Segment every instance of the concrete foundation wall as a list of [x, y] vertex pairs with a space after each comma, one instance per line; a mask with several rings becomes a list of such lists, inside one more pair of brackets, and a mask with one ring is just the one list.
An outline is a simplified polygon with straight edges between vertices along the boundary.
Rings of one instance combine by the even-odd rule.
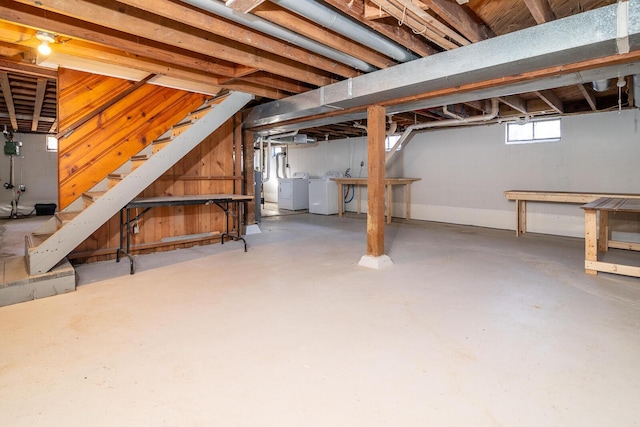
[[[638, 126], [640, 115], [637, 109], [620, 112], [609, 112], [566, 117], [562, 118], [562, 141], [552, 143], [505, 145], [505, 124], [453, 128], [415, 133], [387, 167], [387, 175], [423, 178], [412, 186], [412, 218], [515, 230], [515, 205], [504, 197], [503, 191], [512, 189], [527, 190], [640, 193], [640, 174], [637, 169], [640, 159], [640, 133]], [[365, 137], [347, 140], [317, 143], [311, 146], [290, 146], [288, 159], [292, 172], [306, 171], [318, 177], [328, 170], [344, 170], [349, 166], [352, 176], [359, 176], [360, 161], [365, 160], [362, 176], [367, 174]], [[582, 237], [584, 232], [583, 212], [578, 205], [541, 203], [528, 203], [528, 231], [550, 234]], [[393, 216], [404, 216], [404, 190], [396, 190], [393, 199]], [[268, 195], [277, 196], [277, 181], [273, 178], [266, 186]], [[355, 201], [346, 206], [348, 210], [355, 210]]]
[[[19, 134], [14, 134], [14, 141], [20, 141], [24, 144], [20, 149], [20, 155], [14, 159], [15, 170], [14, 175], [14, 184], [17, 189], [20, 184], [25, 185], [26, 191], [19, 197], [19, 212], [25, 214], [31, 212], [36, 203], [57, 203], [58, 197], [57, 188], [57, 152], [47, 152], [46, 147], [46, 135], [40, 134]], [[0, 199], [0, 217], [6, 217], [11, 210], [12, 191], [4, 188], [4, 184], [10, 181], [10, 157], [1, 153], [0, 158]], [[4, 137], [1, 141], [4, 148]]]

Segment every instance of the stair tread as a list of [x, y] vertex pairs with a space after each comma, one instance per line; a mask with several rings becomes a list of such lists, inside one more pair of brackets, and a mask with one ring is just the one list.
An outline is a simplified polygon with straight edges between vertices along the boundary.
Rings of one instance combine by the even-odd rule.
[[73, 220], [81, 211], [66, 211], [62, 212], [57, 212], [55, 217], [59, 219], [58, 220], [64, 224], [68, 222]]
[[27, 237], [26, 241], [28, 248], [34, 248], [38, 246], [43, 242], [53, 235], [53, 233], [46, 233], [40, 234], [32, 233], [27, 236]]
[[195, 120], [189, 119], [175, 125], [171, 128], [172, 130], [190, 126], [195, 122]]
[[83, 197], [86, 198], [94, 200], [99, 198], [105, 194], [107, 192], [105, 191], [95, 191], [91, 192], [87, 192], [83, 193]]
[[164, 143], [169, 142], [175, 138], [172, 136], [168, 136], [170, 137], [159, 138], [153, 141], [152, 144], [160, 144]]

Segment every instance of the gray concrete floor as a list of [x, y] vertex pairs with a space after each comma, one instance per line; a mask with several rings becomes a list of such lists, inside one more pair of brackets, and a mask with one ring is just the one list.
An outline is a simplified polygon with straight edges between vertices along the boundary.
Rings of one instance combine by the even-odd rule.
[[583, 274], [583, 240], [530, 234], [517, 239], [513, 232], [424, 222], [395, 222], [386, 228], [386, 248], [395, 265], [378, 271], [356, 265], [365, 250], [366, 221], [361, 217], [335, 218], [307, 214], [264, 218], [261, 233], [248, 236], [248, 254], [235, 242], [137, 257], [137, 274], [129, 275], [126, 263], [105, 262], [77, 267], [79, 285], [77, 292], [0, 308], [0, 426], [631, 426], [640, 424], [640, 279], [604, 274], [594, 277]]

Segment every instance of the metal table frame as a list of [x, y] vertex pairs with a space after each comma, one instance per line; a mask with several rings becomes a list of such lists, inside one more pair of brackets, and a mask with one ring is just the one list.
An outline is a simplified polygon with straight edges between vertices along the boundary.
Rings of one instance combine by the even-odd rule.
[[[253, 196], [229, 194], [205, 194], [201, 195], [165, 196], [136, 198], [120, 209], [119, 247], [116, 253], [116, 262], [119, 262], [121, 254], [127, 257], [130, 262], [130, 274], [134, 274], [134, 258], [130, 253], [131, 245], [130, 240], [131, 228], [131, 224], [135, 222], [154, 207], [197, 205], [215, 205], [222, 209], [225, 214], [226, 219], [225, 232], [221, 234], [221, 244], [224, 244], [225, 237], [228, 237], [235, 241], [242, 241], [244, 245], [244, 251], [247, 252], [247, 244], [240, 231], [243, 218], [243, 207], [241, 204], [253, 201]], [[233, 212], [230, 208], [233, 204], [237, 207], [238, 226], [235, 234], [230, 233], [229, 228], [229, 218]], [[140, 207], [143, 211], [131, 219], [131, 209], [140, 209]], [[124, 249], [123, 247], [123, 241], [127, 240]], [[127, 236], [123, 240], [123, 234]]]

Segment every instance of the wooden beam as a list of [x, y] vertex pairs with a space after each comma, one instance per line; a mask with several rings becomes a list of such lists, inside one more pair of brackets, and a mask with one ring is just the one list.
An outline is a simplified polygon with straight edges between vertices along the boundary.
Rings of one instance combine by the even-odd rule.
[[470, 44], [468, 40], [453, 29], [444, 24], [421, 8], [413, 4], [411, 0], [390, 0], [400, 5], [408, 11], [415, 14], [422, 22], [426, 23], [427, 26], [432, 28], [436, 32], [440, 32], [443, 36], [455, 41], [458, 44], [462, 46]]
[[512, 96], [508, 96], [497, 98], [502, 102], [508, 105], [514, 109], [519, 111], [524, 114], [526, 114], [529, 112], [526, 101], [520, 97], [515, 95], [510, 95]]
[[[53, 70], [46, 69], [34, 65], [0, 59], [0, 71], [20, 72], [18, 73], [38, 77], [44, 77], [53, 79], [57, 79], [57, 71]], [[3, 32], [1, 27], [0, 29], [0, 34]], [[0, 9], [0, 13], [2, 13], [1, 7]]]
[[542, 90], [533, 92], [541, 99], [557, 112], [563, 114], [564, 110], [562, 102], [555, 94], [552, 90]]
[[206, 55], [212, 55], [223, 60], [261, 69], [318, 86], [324, 86], [334, 82], [332, 78], [318, 70], [274, 54], [258, 49], [246, 47], [237, 42], [232, 42], [222, 37], [209, 34], [205, 36], [198, 35], [194, 28], [176, 28], [168, 27], [158, 23], [158, 16], [146, 15], [129, 7], [122, 5], [115, 9], [81, 0], [40, 0], [36, 2], [29, 0], [15, 0], [15, 2], [26, 4], [37, 3], [37, 8], [67, 16], [97, 25], [132, 34], [172, 46], [180, 48], [188, 46], [189, 50]]
[[556, 19], [556, 16], [551, 7], [548, 0], [524, 0], [525, 3], [530, 12], [538, 24], [540, 24], [552, 21]]
[[312, 67], [331, 72], [344, 77], [354, 77], [359, 74], [355, 69], [298, 47], [291, 43], [283, 42], [278, 39], [219, 18], [215, 15], [203, 13], [178, 3], [164, 2], [160, 7], [156, 4], [147, 0], [119, 0], [120, 2], [162, 17], [185, 23], [192, 27], [238, 42], [296, 61], [304, 63]]
[[580, 84], [579, 83], [578, 88], [589, 105], [593, 112], [597, 110], [596, 99], [595, 95], [587, 90], [584, 84]]
[[225, 4], [226, 6], [245, 14], [250, 12], [256, 7], [266, 0], [226, 0]]
[[[113, 31], [105, 32], [104, 28], [60, 15], [53, 13], [48, 13], [44, 17], [41, 11], [35, 8], [20, 4], [12, 4], [10, 8], [5, 6], [0, 1], [0, 14], [2, 18], [37, 28], [45, 28], [57, 34], [79, 40], [95, 43], [95, 48], [99, 50], [103, 46], [108, 46], [114, 49], [125, 51], [129, 60], [151, 58], [157, 61], [162, 61], [173, 66], [183, 66], [187, 68], [195, 68], [202, 72], [210, 73], [212, 77], [219, 76], [231, 77], [236, 75], [237, 69], [233, 64], [223, 61], [215, 61], [210, 56], [190, 56], [181, 51], [168, 49], [168, 46], [149, 42], [133, 35]], [[9, 23], [0, 21], [0, 39], [21, 40], [23, 32], [22, 28]], [[56, 77], [58, 71], [50, 71]], [[44, 71], [49, 71], [38, 67], [32, 67]], [[122, 66], [128, 65], [125, 61]]]
[[307, 37], [320, 43], [364, 61], [379, 68], [387, 68], [397, 64], [393, 60], [367, 47], [353, 41], [349, 38], [320, 27], [316, 24], [271, 2], [266, 2], [252, 12], [252, 14]]
[[262, 72], [257, 72], [244, 77], [222, 81], [220, 83], [224, 85], [236, 83], [242, 84], [242, 82], [266, 86], [293, 94], [301, 93], [310, 90], [310, 88], [298, 82]]
[[[370, 0], [374, 3], [378, 5], [384, 10], [396, 19], [412, 29], [413, 32], [423, 37], [446, 50], [457, 48], [459, 45], [447, 38], [444, 32], [439, 30], [435, 30], [433, 26], [427, 25], [422, 16], [418, 16], [413, 13], [406, 12], [411, 9], [405, 8], [403, 4], [393, 0]], [[418, 8], [416, 9], [426, 13]]]
[[38, 78], [37, 81], [36, 93], [35, 97], [33, 118], [32, 123], [31, 131], [35, 133], [38, 129], [38, 125], [46, 91], [46, 88], [48, 80], [45, 78]]
[[[243, 162], [244, 194], [254, 196], [254, 202], [257, 198], [259, 202], [261, 195], [260, 193], [261, 183], [258, 187], [256, 192], [254, 158], [255, 153], [253, 144], [254, 138], [254, 134], [250, 131], [245, 131], [242, 133], [243, 155]], [[246, 207], [245, 218], [246, 224], [249, 225], [255, 224], [255, 203], [248, 203]]]
[[13, 130], [18, 130], [18, 125], [16, 115], [15, 106], [13, 100], [12, 92], [7, 72], [0, 71], [0, 85], [7, 108], [9, 115], [9, 117]]
[[352, 1], [346, 2], [343, 0], [321, 0], [334, 7], [354, 19], [359, 21], [392, 40], [404, 46], [408, 49], [422, 56], [428, 56], [438, 52], [430, 46], [426, 41], [416, 37], [411, 30], [407, 28], [364, 19], [363, 1]]
[[479, 19], [471, 14], [470, 9], [464, 8], [458, 4], [445, 0], [420, 0], [449, 24], [472, 42], [478, 42], [495, 36], [488, 26], [478, 23]]
[[[364, 0], [364, 18], [368, 20], [375, 19], [380, 19], [389, 17], [390, 15], [386, 12], [379, 6], [373, 3], [372, 0]], [[429, 7], [420, 0], [411, 0], [416, 6], [421, 8], [425, 11]]]
[[[378, 105], [374, 105], [367, 108], [367, 135], [368, 157], [368, 182], [367, 242], [367, 255], [376, 257], [384, 255], [384, 225], [385, 203], [385, 152], [386, 108]], [[389, 199], [388, 203], [393, 202]]]

